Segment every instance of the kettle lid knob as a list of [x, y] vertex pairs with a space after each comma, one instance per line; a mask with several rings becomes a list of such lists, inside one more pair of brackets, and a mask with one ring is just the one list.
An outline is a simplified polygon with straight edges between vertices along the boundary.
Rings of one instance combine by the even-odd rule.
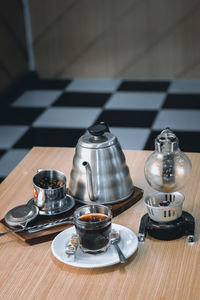
[[91, 126], [88, 129], [89, 133], [94, 136], [101, 136], [106, 132], [110, 132], [108, 125], [104, 122], [100, 122], [99, 124]]
[[118, 141], [116, 137], [111, 133], [110, 132], [108, 125], [104, 122], [101, 122], [97, 124], [89, 127], [84, 135], [80, 137], [78, 141], [78, 145], [82, 148], [82, 147], [91, 149], [95, 149], [106, 148], [118, 143]]

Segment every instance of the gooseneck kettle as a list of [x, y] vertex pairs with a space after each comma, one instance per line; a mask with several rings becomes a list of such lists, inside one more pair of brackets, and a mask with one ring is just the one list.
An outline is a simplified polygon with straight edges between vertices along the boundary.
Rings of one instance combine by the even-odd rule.
[[102, 122], [99, 124], [89, 127], [86, 133], [79, 138], [75, 151], [75, 154], [73, 160], [73, 166], [70, 175], [69, 187], [68, 189], [70, 194], [79, 202], [88, 204], [89, 203], [111, 204], [120, 202], [130, 197], [134, 191], [134, 187], [129, 173], [129, 169], [126, 163], [124, 154], [118, 141], [117, 137], [110, 133], [108, 126]]

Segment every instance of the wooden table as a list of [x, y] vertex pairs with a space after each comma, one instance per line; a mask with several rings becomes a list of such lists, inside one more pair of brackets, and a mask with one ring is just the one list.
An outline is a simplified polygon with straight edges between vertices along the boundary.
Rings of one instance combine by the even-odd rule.
[[[167, 300], [200, 299], [200, 254], [199, 239], [200, 227], [199, 223], [200, 215], [200, 154], [194, 153], [188, 153], [193, 165], [191, 178], [187, 185], [182, 191], [186, 198], [183, 208], [193, 215], [196, 220], [196, 243], [192, 246], [188, 245], [186, 237], [173, 241], [159, 241], [148, 237], [145, 242], [140, 244], [137, 252], [124, 265], [120, 264], [104, 268], [94, 269], [82, 269], [69, 266], [58, 261], [51, 253], [51, 241], [32, 246], [28, 245], [12, 234], [0, 238], [0, 299], [57, 299], [88, 299], [130, 299]], [[68, 178], [70, 173], [74, 152], [74, 148], [49, 148], [35, 147], [28, 154], [3, 182], [0, 186], [0, 218], [3, 218], [6, 212], [15, 206], [26, 203], [32, 196], [33, 191], [32, 184], [32, 178], [38, 168], [54, 168], [65, 172]], [[124, 151], [133, 181], [136, 186], [144, 189], [144, 196], [152, 191], [145, 180], [143, 172], [144, 162], [151, 153], [147, 151]], [[142, 199], [120, 215], [114, 218], [114, 222], [128, 227], [137, 234], [141, 217], [146, 213]], [[0, 230], [5, 232], [5, 228], [1, 223]]]

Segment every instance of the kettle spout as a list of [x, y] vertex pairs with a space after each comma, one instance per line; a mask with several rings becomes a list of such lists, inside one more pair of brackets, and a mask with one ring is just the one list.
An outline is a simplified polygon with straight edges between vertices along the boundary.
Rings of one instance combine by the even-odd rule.
[[92, 171], [90, 165], [87, 161], [85, 161], [81, 164], [85, 167], [86, 171], [87, 183], [87, 186], [89, 198], [92, 201], [96, 201], [98, 198], [99, 197], [95, 195], [94, 190], [94, 186], [92, 176]]

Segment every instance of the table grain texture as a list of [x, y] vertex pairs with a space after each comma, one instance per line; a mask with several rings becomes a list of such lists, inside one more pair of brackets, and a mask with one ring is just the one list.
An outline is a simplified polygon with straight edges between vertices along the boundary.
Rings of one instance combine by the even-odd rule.
[[[144, 243], [140, 243], [137, 252], [130, 258], [126, 264], [118, 264], [109, 267], [94, 269], [85, 269], [72, 267], [58, 261], [51, 253], [51, 241], [32, 246], [26, 244], [13, 234], [8, 235], [0, 238], [0, 299], [57, 299], [88, 299], [116, 299], [181, 300], [187, 299], [192, 300], [200, 299], [200, 227], [199, 223], [200, 217], [200, 153], [187, 153], [191, 160], [193, 168], [191, 176], [187, 184], [181, 191], [187, 197], [182, 208], [194, 216], [196, 221], [195, 232], [196, 241], [192, 246], [187, 243], [187, 238], [184, 237], [174, 241], [161, 241], [148, 237]], [[7, 211], [16, 206], [26, 203], [33, 195], [32, 179], [38, 168], [49, 169], [57, 169], [65, 173], [69, 179], [74, 153], [74, 148], [34, 147], [0, 185], [0, 218], [4, 217]], [[151, 151], [144, 151], [124, 150], [127, 162], [134, 185], [144, 189], [144, 196], [153, 191], [148, 185], [144, 177], [144, 164]], [[129, 228], [137, 234], [141, 217], [147, 212], [142, 199], [129, 209], [113, 219], [113, 222], [120, 224]], [[0, 232], [7, 230], [0, 223]]]

